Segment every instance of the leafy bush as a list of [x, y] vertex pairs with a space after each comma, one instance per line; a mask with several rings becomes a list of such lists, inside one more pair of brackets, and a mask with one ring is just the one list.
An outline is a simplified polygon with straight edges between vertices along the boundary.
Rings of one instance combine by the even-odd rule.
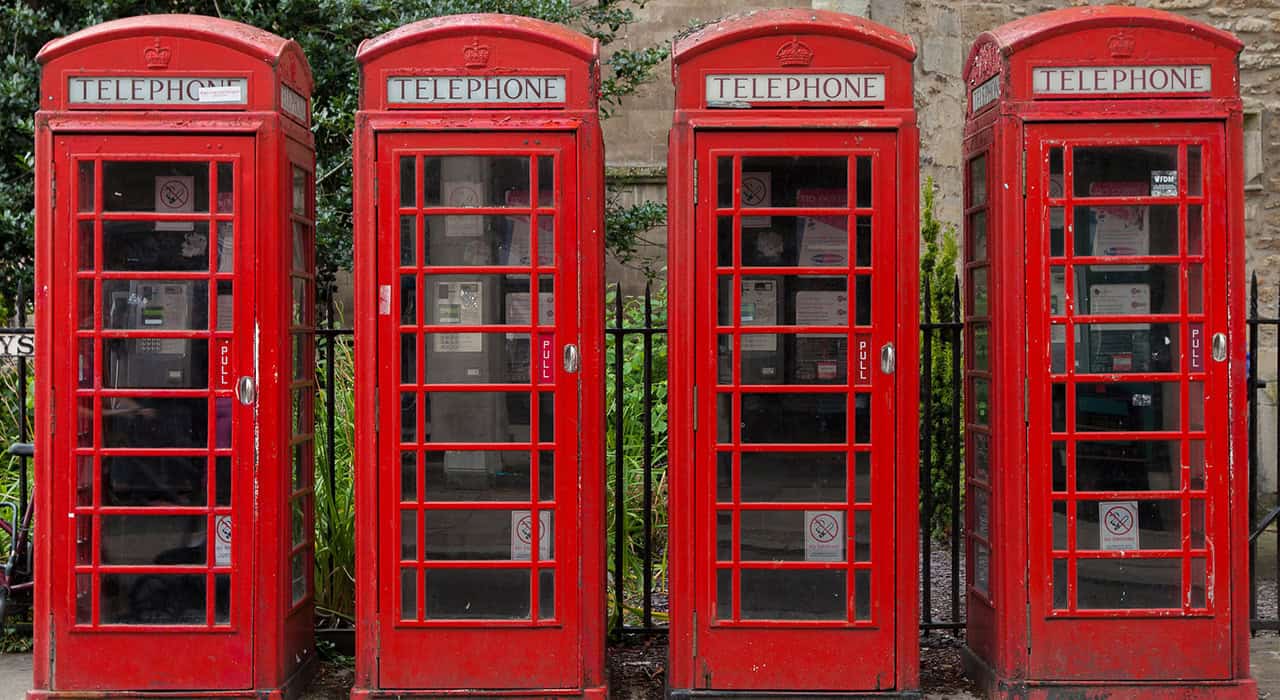
[[[959, 427], [951, 425], [952, 412], [962, 398], [954, 392], [952, 384], [952, 361], [959, 349], [946, 342], [947, 334], [935, 332], [931, 365], [927, 370], [927, 389], [932, 393], [930, 414], [922, 416], [923, 426], [929, 436], [930, 458], [928, 483], [921, 485], [923, 502], [924, 489], [929, 489], [933, 507], [927, 529], [936, 538], [950, 535], [952, 473], [962, 471], [962, 464], [952, 464], [955, 441], [960, 438]], [[922, 322], [951, 322], [957, 317], [959, 299], [955, 296], [956, 272], [959, 250], [955, 224], [939, 222], [935, 214], [936, 185], [929, 176], [922, 191], [921, 237], [926, 246], [921, 258], [921, 278]], [[926, 435], [922, 432], [922, 456]], [[927, 309], [932, 313], [927, 316], [923, 312]], [[962, 473], [953, 478], [962, 479]]]

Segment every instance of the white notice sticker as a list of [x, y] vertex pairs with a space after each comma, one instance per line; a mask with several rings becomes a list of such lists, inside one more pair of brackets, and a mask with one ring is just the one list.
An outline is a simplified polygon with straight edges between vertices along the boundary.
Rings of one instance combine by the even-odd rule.
[[[758, 172], [743, 172], [741, 176], [741, 207], [746, 208], [763, 208], [772, 206], [772, 191], [771, 172], [766, 171]], [[746, 228], [763, 228], [771, 225], [771, 216], [747, 216], [743, 215], [741, 219], [741, 227]]]
[[[1151, 298], [1150, 285], [1143, 283], [1129, 283], [1127, 284], [1096, 284], [1089, 287], [1089, 306], [1088, 313], [1092, 315], [1143, 315], [1151, 313]], [[1106, 330], [1150, 330], [1150, 324], [1141, 323], [1107, 324]]]
[[198, 88], [198, 101], [203, 104], [241, 104], [245, 102], [241, 85], [228, 85], [224, 86], [207, 86]]
[[844, 562], [843, 512], [839, 511], [807, 511], [804, 514], [805, 544], [805, 561]]
[[220, 515], [215, 517], [215, 566], [230, 566], [232, 553], [231, 547], [232, 531], [232, 521], [230, 515]]
[[[746, 326], [777, 325], [777, 280], [743, 280], [741, 286], [741, 325]], [[777, 336], [773, 334], [746, 334], [741, 337], [741, 350], [745, 352], [752, 351], [775, 351], [777, 347]]]
[[[193, 176], [166, 176], [155, 176], [154, 209], [156, 213], [169, 214], [190, 213], [194, 212], [194, 201], [195, 193]], [[156, 221], [153, 230], [162, 231], [194, 231], [194, 222], [186, 221]]]
[[[510, 543], [512, 560], [529, 560], [532, 554], [532, 516], [529, 510], [517, 510], [511, 512], [511, 534]], [[552, 559], [551, 544], [553, 536], [551, 511], [539, 511], [538, 526], [539, 553], [538, 558], [543, 561]]]
[[1139, 540], [1138, 511], [1137, 501], [1103, 501], [1099, 503], [1100, 535], [1100, 550], [1135, 550], [1140, 548]]

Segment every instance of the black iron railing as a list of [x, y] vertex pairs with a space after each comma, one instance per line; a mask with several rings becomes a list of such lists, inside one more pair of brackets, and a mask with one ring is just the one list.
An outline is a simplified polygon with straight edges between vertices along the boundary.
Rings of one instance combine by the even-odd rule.
[[[1260, 311], [1259, 283], [1256, 273], [1251, 277], [1249, 289], [1247, 387], [1249, 474], [1249, 495], [1248, 508], [1251, 531], [1249, 537], [1249, 595], [1251, 631], [1280, 630], [1280, 557], [1280, 527], [1275, 526], [1280, 513], [1280, 480], [1274, 470], [1270, 476], [1276, 485], [1271, 511], [1260, 517], [1260, 451], [1262, 447], [1260, 427], [1259, 396], [1273, 386], [1259, 377], [1261, 337], [1269, 328], [1273, 334], [1274, 345], [1280, 345], [1280, 285], [1277, 285], [1277, 303], [1272, 315], [1264, 317]], [[1273, 444], [1272, 454], [1280, 454], [1280, 405], [1273, 405], [1275, 423], [1264, 432]], [[1260, 560], [1259, 548], [1261, 536], [1269, 530], [1274, 536], [1274, 550]], [[1268, 600], [1263, 599], [1259, 578], [1264, 575], [1259, 566], [1265, 563], [1270, 567]], [[1280, 348], [1275, 353], [1276, 363], [1271, 384], [1280, 384]]]

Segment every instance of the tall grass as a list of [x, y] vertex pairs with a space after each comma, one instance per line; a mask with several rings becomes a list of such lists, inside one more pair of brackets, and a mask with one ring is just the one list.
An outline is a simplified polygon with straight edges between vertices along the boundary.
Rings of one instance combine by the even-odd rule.
[[[610, 605], [610, 624], [615, 625], [616, 594], [613, 584], [617, 561], [613, 546], [615, 539], [615, 487], [617, 435], [615, 425], [618, 407], [615, 381], [620, 371], [623, 379], [621, 402], [622, 436], [623, 515], [622, 552], [624, 625], [642, 624], [644, 557], [645, 547], [643, 497], [644, 471], [644, 380], [643, 334], [635, 333], [624, 337], [621, 368], [615, 364], [615, 338], [610, 334], [606, 347], [607, 520]], [[654, 592], [664, 597], [667, 587], [667, 342], [665, 334], [654, 334], [650, 366], [652, 390], [651, 418], [653, 435], [652, 454], [652, 577]], [[623, 328], [641, 328], [645, 324], [643, 297], [628, 297], [623, 300]], [[652, 326], [666, 326], [666, 291], [654, 292]], [[607, 297], [608, 325], [613, 328], [617, 322], [614, 313], [617, 292], [612, 288]], [[659, 605], [654, 612], [655, 621], [666, 621], [665, 605]]]
[[353, 462], [354, 446], [354, 357], [350, 335], [334, 339], [333, 357], [334, 389], [332, 411], [334, 420], [333, 453], [329, 453], [328, 419], [330, 409], [326, 400], [325, 379], [327, 371], [324, 340], [317, 342], [317, 371], [315, 467], [315, 588], [317, 611], [326, 622], [334, 624], [353, 623], [355, 591]]

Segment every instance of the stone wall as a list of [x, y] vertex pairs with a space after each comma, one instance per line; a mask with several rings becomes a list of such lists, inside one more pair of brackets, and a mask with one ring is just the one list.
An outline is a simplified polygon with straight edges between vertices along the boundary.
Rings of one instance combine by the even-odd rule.
[[[763, 0], [649, 0], [626, 38], [626, 45], [641, 46], [667, 42], [681, 29], [726, 15], [768, 7], [810, 7], [858, 14], [912, 35], [919, 53], [916, 65], [916, 103], [920, 114], [922, 179], [932, 176], [938, 188], [938, 214], [943, 221], [959, 222], [964, 85], [960, 77], [970, 44], [980, 32], [1020, 17], [1081, 2], [989, 2], [977, 0], [814, 0], [805, 3]], [[1237, 34], [1247, 45], [1240, 59], [1242, 91], [1246, 109], [1246, 216], [1248, 268], [1259, 275], [1263, 315], [1278, 317], [1280, 278], [1280, 0], [1148, 0], [1137, 4], [1172, 11]], [[669, 65], [662, 65], [656, 78], [605, 123], [606, 156], [626, 199], [665, 199], [663, 176], [673, 97]], [[1258, 362], [1264, 379], [1276, 378], [1276, 337], [1265, 332]], [[644, 276], [612, 263], [608, 277], [633, 293], [643, 289]], [[1260, 416], [1264, 425], [1276, 425], [1276, 390], [1262, 392]], [[1275, 465], [1277, 431], [1263, 429], [1263, 456], [1268, 464]], [[649, 250], [660, 259], [666, 231], [655, 231], [648, 237], [660, 245]], [[1271, 467], [1263, 490], [1274, 493], [1275, 481]]]

